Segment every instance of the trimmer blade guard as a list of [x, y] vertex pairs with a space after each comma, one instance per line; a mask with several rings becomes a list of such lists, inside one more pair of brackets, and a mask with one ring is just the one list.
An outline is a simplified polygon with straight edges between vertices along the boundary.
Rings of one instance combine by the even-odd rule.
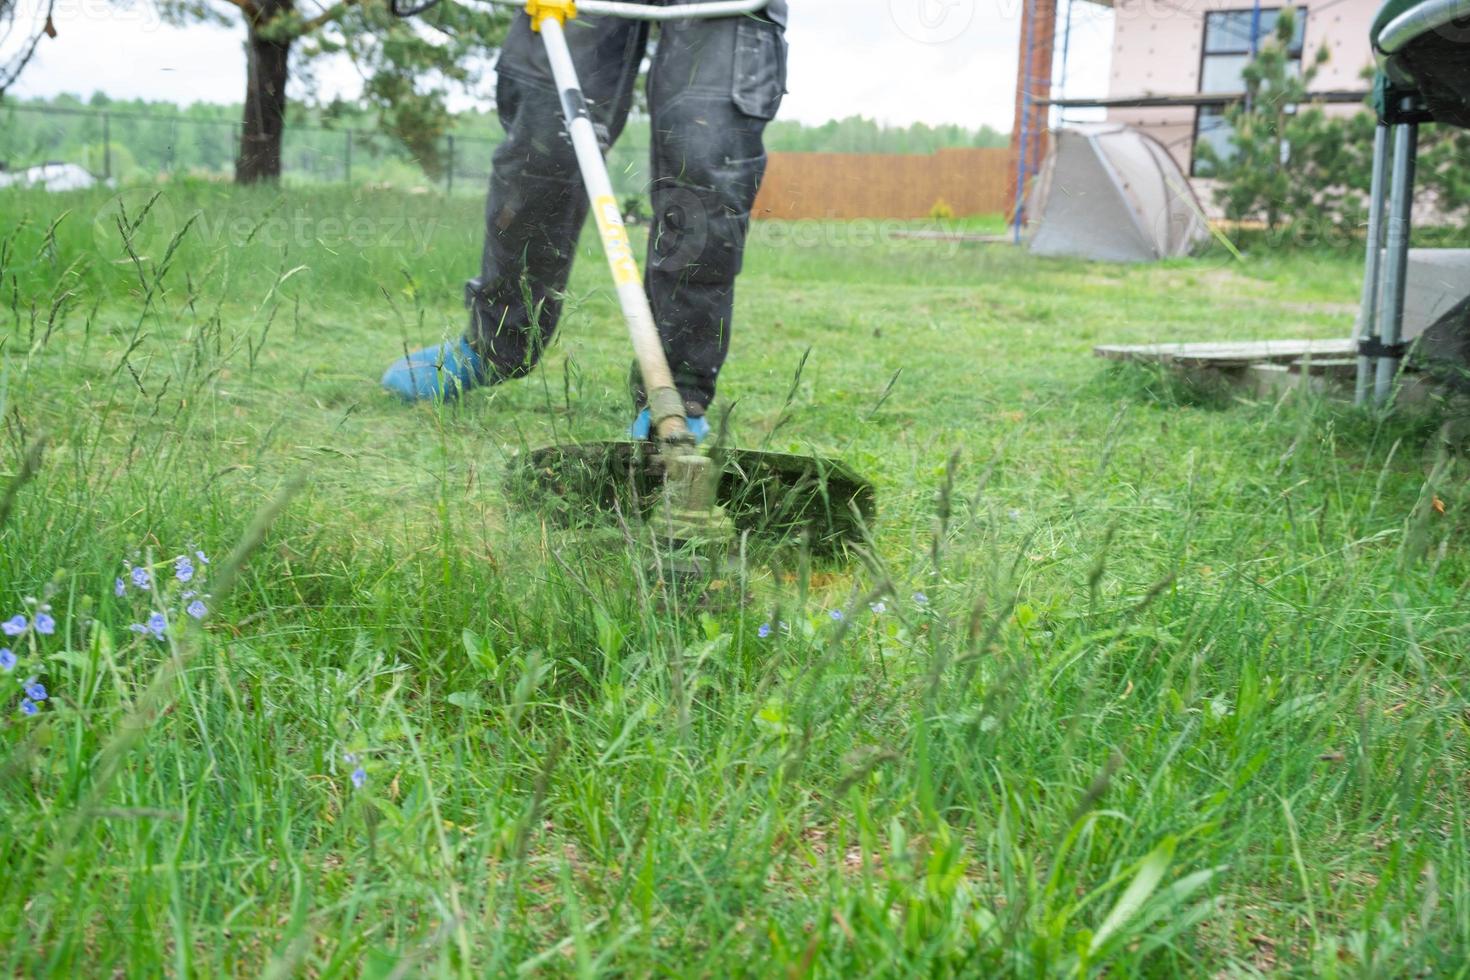
[[[715, 449], [710, 455], [722, 469], [717, 499], [739, 532], [796, 544], [804, 538], [814, 554], [831, 554], [863, 538], [863, 528], [876, 514], [873, 487], [842, 463], [826, 458], [737, 449]], [[648, 443], [618, 441], [543, 448], [518, 457], [511, 465], [507, 488], [513, 500], [538, 510], [557, 523], [574, 526], [610, 522], [620, 512], [628, 521], [651, 514], [663, 485], [663, 465], [657, 450]]]

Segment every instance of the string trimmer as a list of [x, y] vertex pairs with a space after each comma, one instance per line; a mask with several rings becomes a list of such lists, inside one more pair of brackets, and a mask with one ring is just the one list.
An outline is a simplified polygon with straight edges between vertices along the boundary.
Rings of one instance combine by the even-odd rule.
[[831, 551], [859, 535], [862, 522], [873, 513], [873, 488], [841, 464], [826, 459], [717, 447], [707, 454], [698, 450], [688, 426], [684, 402], [676, 389], [642, 278], [566, 40], [566, 23], [579, 12], [651, 21], [748, 15], [764, 9], [770, 0], [730, 0], [652, 5], [596, 0], [494, 0], [523, 8], [541, 37], [562, 102], [566, 129], [572, 142], [643, 381], [651, 417], [651, 444], [612, 442], [550, 447], [523, 456], [513, 469], [511, 484], [563, 516], [602, 515], [620, 509], [649, 517], [659, 538], [681, 559], [719, 549], [738, 530], [805, 538], [816, 551]]

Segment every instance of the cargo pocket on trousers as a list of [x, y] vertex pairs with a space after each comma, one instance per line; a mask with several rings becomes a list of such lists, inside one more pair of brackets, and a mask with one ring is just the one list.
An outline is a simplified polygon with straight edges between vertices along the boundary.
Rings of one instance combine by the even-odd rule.
[[732, 97], [737, 108], [746, 115], [763, 120], [774, 119], [786, 90], [787, 70], [787, 43], [780, 28], [771, 22], [746, 17], [738, 23], [737, 28]]

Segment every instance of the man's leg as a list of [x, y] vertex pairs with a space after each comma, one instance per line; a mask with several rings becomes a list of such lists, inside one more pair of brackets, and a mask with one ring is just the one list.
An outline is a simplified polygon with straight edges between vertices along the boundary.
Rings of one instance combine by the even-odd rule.
[[[565, 132], [561, 106], [540, 37], [530, 30], [529, 19], [520, 14], [510, 30], [498, 65], [497, 110], [507, 138], [495, 151], [486, 210], [486, 230], [480, 275], [465, 286], [470, 319], [463, 341], [418, 352], [390, 367], [382, 382], [407, 399], [452, 397], [465, 388], [520, 377], [531, 370], [554, 333], [577, 241], [588, 207], [572, 146]], [[587, 16], [567, 24], [568, 42], [595, 121], [608, 146], [615, 141], [626, 121], [647, 35], [646, 24]]]
[[763, 129], [778, 110], [785, 87], [786, 47], [781, 28], [767, 19], [743, 17], [664, 24], [649, 79], [653, 167], [652, 206], [654, 220], [650, 240], [647, 280], [651, 301], [677, 385], [692, 415], [702, 415], [714, 397], [718, 375], [728, 353], [735, 280], [740, 270], [751, 208], [765, 168]]

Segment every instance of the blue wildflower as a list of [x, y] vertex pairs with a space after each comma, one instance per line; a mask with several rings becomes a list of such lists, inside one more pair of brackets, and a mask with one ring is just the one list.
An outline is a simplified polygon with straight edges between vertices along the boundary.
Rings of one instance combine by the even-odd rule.
[[881, 600], [871, 603], [870, 604], [870, 610], [877, 615], [883, 615], [886, 611], [886, 603]]
[[35, 616], [34, 625], [36, 630], [39, 634], [46, 635], [50, 635], [54, 634], [56, 627], [55, 619], [49, 614], [45, 612], [40, 612]]
[[915, 592], [913, 595], [913, 600], [916, 605], [926, 605], [929, 600], [926, 594], [922, 592]]
[[23, 634], [27, 630], [28, 620], [24, 615], [19, 614], [0, 624], [0, 631], [3, 631], [5, 635], [13, 637]]
[[758, 636], [762, 639], [768, 638], [773, 630], [769, 623], [762, 623], [758, 629]]
[[365, 784], [367, 780], [367, 774], [363, 766], [359, 766], [352, 771], [351, 780], [354, 788], [361, 789]]
[[839, 609], [834, 609], [830, 612], [830, 616], [833, 621], [840, 622], [844, 621], [844, 613]]
[[148, 570], [142, 567], [137, 567], [132, 569], [130, 576], [133, 585], [139, 589], [149, 589], [151, 582], [151, 577]]
[[0, 669], [6, 672], [10, 672], [16, 666], [17, 660], [16, 655], [8, 648], [0, 649]]
[[33, 702], [30, 698], [24, 698], [21, 703], [20, 708], [23, 714], [30, 716], [36, 715], [39, 709], [37, 704]]
[[202, 565], [206, 565], [210, 564], [210, 560], [202, 550], [198, 550], [194, 553]]
[[200, 600], [196, 599], [187, 606], [186, 611], [190, 616], [197, 620], [202, 620], [208, 612], [206, 605]]
[[27, 679], [23, 687], [27, 697], [36, 702], [41, 702], [46, 700], [48, 696], [45, 686], [34, 677]]
[[115, 597], [121, 597], [125, 595], [126, 589], [126, 585], [124, 581], [121, 577], [115, 578], [114, 593]]
[[146, 631], [158, 639], [162, 639], [165, 635], [167, 630], [167, 621], [163, 614], [158, 612], [154, 612], [149, 617], [145, 625]]
[[195, 569], [190, 559], [186, 556], [181, 556], [175, 560], [175, 576], [178, 581], [182, 583], [189, 583], [193, 578], [195, 573]]

